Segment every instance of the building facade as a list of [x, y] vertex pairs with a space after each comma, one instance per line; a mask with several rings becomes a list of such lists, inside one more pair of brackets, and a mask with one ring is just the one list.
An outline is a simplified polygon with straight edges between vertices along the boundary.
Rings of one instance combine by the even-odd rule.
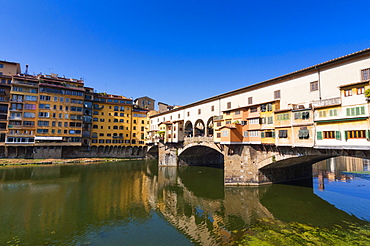
[[[150, 130], [159, 132], [164, 130], [158, 128], [166, 124], [164, 135], [167, 139], [174, 134], [172, 130], [178, 121], [184, 124], [183, 131], [175, 134], [185, 137], [174, 139], [179, 143], [187, 137], [199, 137], [203, 136], [212, 137], [214, 142], [227, 145], [232, 144], [256, 144], [282, 146], [323, 148], [354, 149], [370, 149], [369, 101], [370, 91], [370, 48], [345, 56], [285, 75], [197, 102], [150, 117]], [[153, 132], [152, 142], [154, 143], [156, 136]], [[199, 130], [203, 130], [204, 134], [198, 134]], [[213, 126], [208, 126], [211, 121]]]

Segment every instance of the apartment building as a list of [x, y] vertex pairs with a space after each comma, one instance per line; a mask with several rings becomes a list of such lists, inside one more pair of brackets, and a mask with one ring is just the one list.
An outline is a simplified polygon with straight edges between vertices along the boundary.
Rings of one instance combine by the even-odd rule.
[[131, 131], [132, 127], [133, 107], [132, 100], [123, 96], [107, 94], [105, 93], [94, 93], [92, 124], [92, 135], [91, 146], [131, 146], [132, 142], [132, 136]]

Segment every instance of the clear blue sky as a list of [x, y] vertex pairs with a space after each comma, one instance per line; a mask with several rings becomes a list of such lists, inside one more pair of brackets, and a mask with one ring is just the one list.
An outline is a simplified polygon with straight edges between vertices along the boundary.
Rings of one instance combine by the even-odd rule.
[[29, 73], [44, 74], [56, 73], [62, 76], [85, 79], [85, 86], [95, 87], [96, 91], [122, 95], [133, 98], [148, 96], [158, 101], [170, 104], [184, 105], [275, 77], [366, 48], [370, 47], [370, 1], [313, 0], [307, 1], [208, 0], [159, 0], [147, 1], [131, 0], [104, 1], [82, 0], [69, 1], [49, 0], [0, 0], [1, 11], [0, 18], [1, 28], [0, 51], [0, 60], [20, 62], [24, 72], [25, 65], [29, 63]]

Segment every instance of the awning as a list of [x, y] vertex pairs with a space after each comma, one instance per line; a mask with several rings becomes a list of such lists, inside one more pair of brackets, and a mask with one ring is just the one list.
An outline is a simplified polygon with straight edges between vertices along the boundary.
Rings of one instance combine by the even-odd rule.
[[61, 141], [64, 139], [61, 137], [49, 137], [39, 136], [35, 136], [35, 140], [44, 140], [55, 141], [59, 140], [57, 141]]

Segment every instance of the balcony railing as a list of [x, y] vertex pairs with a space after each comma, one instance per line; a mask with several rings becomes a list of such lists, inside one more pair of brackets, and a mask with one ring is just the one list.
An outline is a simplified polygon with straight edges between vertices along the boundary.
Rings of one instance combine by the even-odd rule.
[[213, 116], [213, 120], [215, 121], [222, 120], [223, 119], [223, 115], [219, 115], [221, 116]]
[[339, 97], [335, 98], [333, 98], [321, 100], [313, 101], [312, 104], [313, 107], [319, 107], [326, 106], [337, 105], [341, 104], [341, 98]]

